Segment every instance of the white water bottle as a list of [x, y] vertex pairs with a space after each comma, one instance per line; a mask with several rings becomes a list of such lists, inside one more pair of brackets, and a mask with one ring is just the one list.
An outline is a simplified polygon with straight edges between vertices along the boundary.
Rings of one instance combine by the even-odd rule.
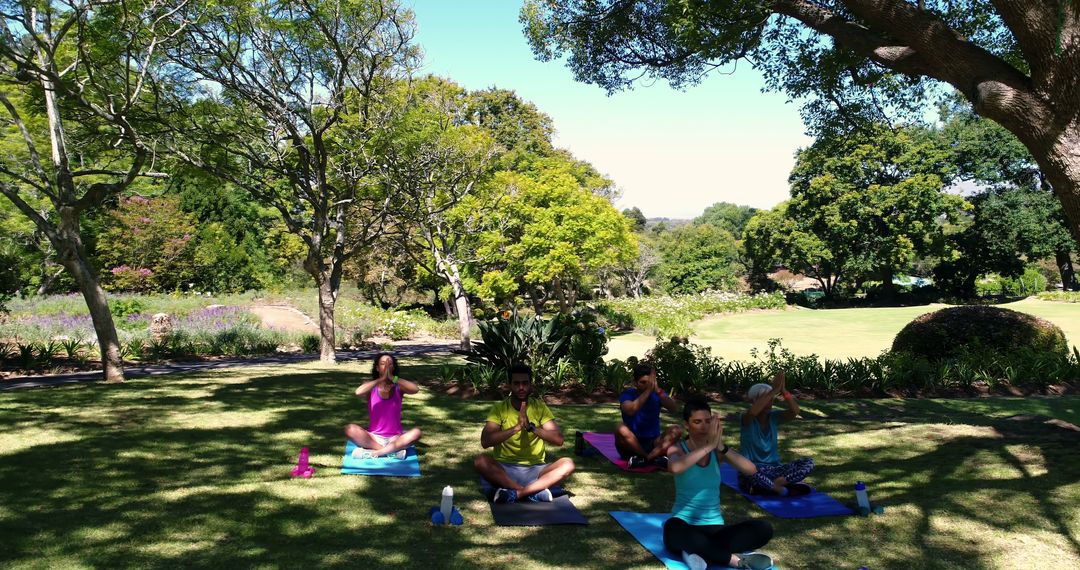
[[860, 512], [865, 508], [864, 512], [869, 513], [870, 505], [864, 482], [860, 481], [857, 481], [855, 488], [856, 497]]
[[453, 506], [453, 488], [447, 484], [442, 491], [440, 510], [443, 517], [444, 524], [449, 524]]

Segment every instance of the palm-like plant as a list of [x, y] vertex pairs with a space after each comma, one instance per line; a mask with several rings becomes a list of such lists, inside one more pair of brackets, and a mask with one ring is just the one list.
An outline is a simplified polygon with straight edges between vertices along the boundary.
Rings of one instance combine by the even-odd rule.
[[508, 370], [512, 365], [521, 363], [529, 365], [535, 372], [546, 369], [566, 354], [571, 333], [570, 329], [561, 323], [558, 317], [548, 320], [537, 317], [527, 317], [519, 315], [516, 310], [503, 311], [496, 319], [478, 322], [481, 340], [473, 344], [470, 351], [466, 353], [466, 360], [504, 370]]

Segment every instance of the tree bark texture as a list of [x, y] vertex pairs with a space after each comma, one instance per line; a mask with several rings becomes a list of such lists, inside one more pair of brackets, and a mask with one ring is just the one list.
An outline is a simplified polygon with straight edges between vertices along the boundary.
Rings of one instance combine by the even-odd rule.
[[1075, 275], [1074, 269], [1069, 251], [1064, 251], [1060, 250], [1055, 253], [1056, 264], [1060, 272], [1063, 290], [1077, 290], [1078, 286]]
[[451, 286], [454, 308], [458, 321], [460, 340], [459, 346], [461, 350], [467, 351], [471, 349], [471, 328], [472, 324], [471, 305], [460, 274], [460, 270], [455, 260], [443, 254], [440, 249], [432, 245], [430, 250], [442, 276]]

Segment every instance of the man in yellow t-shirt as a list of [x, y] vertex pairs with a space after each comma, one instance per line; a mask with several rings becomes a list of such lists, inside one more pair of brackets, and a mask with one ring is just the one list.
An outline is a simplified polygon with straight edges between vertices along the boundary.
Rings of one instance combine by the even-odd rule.
[[493, 455], [483, 454], [476, 458], [475, 467], [480, 474], [486, 491], [495, 503], [514, 503], [520, 498], [544, 502], [554, 500], [549, 488], [562, 481], [574, 471], [575, 465], [570, 458], [562, 458], [546, 465], [546, 445], [562, 446], [564, 438], [548, 406], [540, 399], [532, 397], [532, 372], [528, 366], [516, 365], [509, 370], [510, 396], [495, 405], [489, 413], [481, 435], [481, 444], [484, 449], [494, 447]]

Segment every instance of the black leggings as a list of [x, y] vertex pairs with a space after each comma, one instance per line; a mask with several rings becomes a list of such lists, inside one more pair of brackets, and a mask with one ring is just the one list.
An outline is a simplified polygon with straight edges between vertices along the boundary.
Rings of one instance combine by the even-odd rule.
[[729, 565], [731, 555], [755, 550], [767, 544], [773, 535], [772, 525], [764, 520], [750, 520], [731, 525], [692, 525], [675, 516], [665, 522], [663, 529], [663, 541], [668, 550], [676, 553], [687, 552], [701, 556], [709, 564]]

